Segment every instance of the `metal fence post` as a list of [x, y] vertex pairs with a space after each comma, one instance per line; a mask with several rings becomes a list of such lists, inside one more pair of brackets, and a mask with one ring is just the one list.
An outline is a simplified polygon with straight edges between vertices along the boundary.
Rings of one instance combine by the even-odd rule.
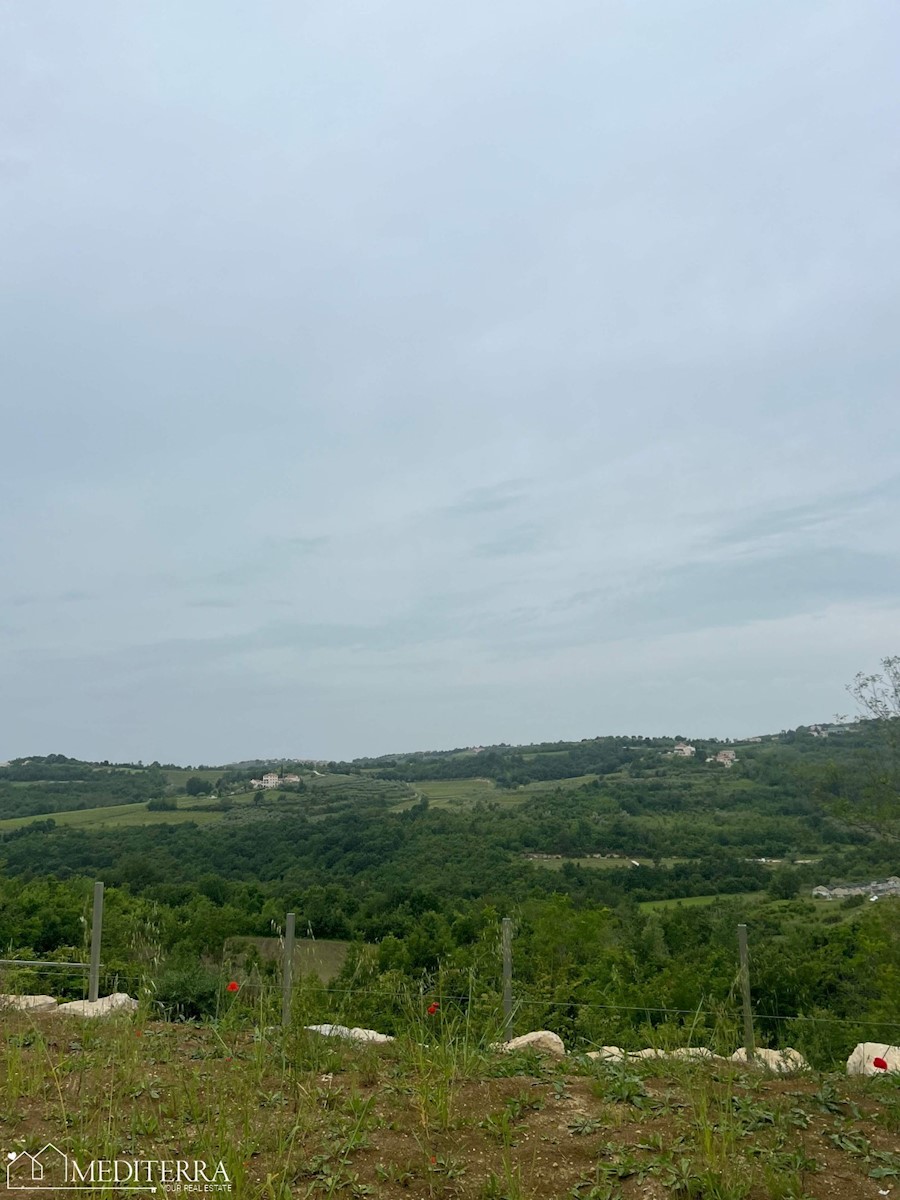
[[501, 925], [502, 954], [503, 1008], [503, 1041], [509, 1041], [512, 1034], [512, 920], [508, 917], [503, 917]]
[[748, 1062], [753, 1060], [755, 1053], [755, 1042], [751, 1004], [748, 943], [747, 928], [746, 924], [738, 924], [738, 937], [740, 961], [740, 975], [742, 998], [745, 1048]]
[[97, 881], [94, 885], [90, 956], [89, 982], [88, 997], [89, 1001], [94, 1002], [99, 999], [99, 986], [103, 909], [104, 883]]
[[293, 969], [295, 934], [295, 913], [287, 913], [284, 942], [283, 967], [282, 1027], [288, 1029], [291, 1019], [291, 1006], [293, 975]]

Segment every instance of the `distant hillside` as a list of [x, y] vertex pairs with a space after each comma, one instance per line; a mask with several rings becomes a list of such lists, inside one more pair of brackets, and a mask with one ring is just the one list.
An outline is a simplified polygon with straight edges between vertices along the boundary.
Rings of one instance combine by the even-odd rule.
[[[0, 940], [16, 957], [79, 959], [94, 878], [106, 882], [109, 928], [104, 930], [104, 959], [110, 983], [153, 987], [154, 1000], [173, 1015], [208, 1016], [220, 1005], [221, 977], [211, 971], [230, 939], [277, 939], [286, 912], [295, 912], [298, 930], [350, 945], [332, 987], [354, 987], [354, 1023], [395, 1022], [403, 989], [441, 989], [444, 996], [496, 994], [499, 916], [513, 916], [516, 928], [516, 976], [526, 1021], [603, 1042], [650, 1038], [664, 1024], [673, 1038], [735, 1014], [735, 923], [749, 924], [753, 949], [753, 1000], [773, 1044], [794, 1044], [818, 1064], [836, 1063], [858, 1039], [881, 1036], [899, 1016], [900, 950], [895, 898], [872, 905], [859, 896], [813, 901], [814, 887], [900, 875], [899, 845], [879, 823], [885, 749], [877, 721], [838, 731], [800, 729], [738, 744], [698, 738], [609, 738], [395, 755], [346, 763], [261, 762], [223, 767], [82, 763], [56, 756], [16, 760], [3, 770], [6, 795], [32, 812], [0, 822]], [[278, 972], [277, 957], [257, 964], [261, 972]], [[63, 982], [78, 993], [81, 976]], [[272, 786], [252, 787], [266, 773]]]

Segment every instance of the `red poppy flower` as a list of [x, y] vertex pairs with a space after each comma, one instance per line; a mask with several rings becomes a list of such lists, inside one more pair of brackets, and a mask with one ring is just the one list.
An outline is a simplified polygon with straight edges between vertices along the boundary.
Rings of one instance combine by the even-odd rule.
[[231, 993], [234, 993], [238, 991], [240, 985], [235, 981], [231, 981], [226, 985], [226, 990]]
[[888, 1070], [888, 1065], [885, 1059], [880, 1057], [875, 1057], [873, 1060], [873, 1066], [880, 1070]]
[[428, 1006], [427, 1011], [428, 1015], [434, 1015], [438, 1010], [440, 1006], [438, 1002], [433, 1002]]

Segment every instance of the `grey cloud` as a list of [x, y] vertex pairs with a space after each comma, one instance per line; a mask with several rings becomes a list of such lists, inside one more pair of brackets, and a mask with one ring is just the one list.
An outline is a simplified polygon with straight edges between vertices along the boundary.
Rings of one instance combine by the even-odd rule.
[[453, 516], [466, 517], [507, 511], [520, 503], [524, 497], [526, 481], [505, 481], [496, 485], [472, 489], [466, 493], [457, 501], [438, 512]]
[[801, 548], [785, 555], [728, 562], [691, 563], [663, 574], [654, 586], [630, 597], [621, 614], [634, 629], [653, 628], [673, 632], [732, 625], [820, 611], [828, 605], [859, 601], [893, 600], [900, 592], [900, 559], [894, 556], [869, 554], [835, 547], [830, 549]]
[[895, 504], [900, 500], [900, 476], [893, 476], [867, 488], [851, 490], [832, 496], [825, 496], [815, 502], [773, 509], [730, 525], [714, 538], [713, 542], [723, 546], [739, 543], [753, 543], [784, 535], [803, 535], [824, 525], [845, 519], [872, 504], [886, 501]]
[[240, 554], [236, 555], [240, 560], [211, 573], [199, 573], [193, 578], [198, 582], [228, 587], [242, 587], [267, 574], [276, 575], [294, 562], [306, 560], [329, 546], [333, 539], [323, 536], [291, 536], [281, 539], [267, 539], [264, 543], [249, 550], [243, 547]]
[[494, 558], [528, 554], [537, 550], [546, 543], [546, 535], [543, 529], [533, 524], [525, 524], [513, 527], [493, 539], [479, 543], [474, 548], [474, 552], [478, 557]]
[[[0, 405], [2, 417], [0, 760], [27, 748], [207, 762], [302, 746], [311, 755], [545, 735], [549, 709], [563, 730], [689, 725], [712, 712], [722, 734], [798, 721], [839, 708], [846, 678], [892, 651], [900, 430], [900, 198], [889, 152], [900, 115], [895, 59], [900, 9], [878, 0], [740, 5], [514, 0], [306, 6], [275, 0], [271, 21], [213, 0], [99, 7], [32, 0], [0, 12], [0, 221]], [[773, 693], [770, 681], [793, 654], [795, 682]], [[635, 679], [652, 646], [653, 690]]]
[[7, 596], [2, 602], [14, 608], [38, 605], [66, 605], [79, 603], [91, 599], [91, 593], [78, 589], [69, 589], [62, 591], [53, 591], [37, 593], [18, 593]]
[[324, 536], [305, 537], [299, 536], [285, 538], [285, 544], [298, 551], [305, 554], [311, 554], [324, 548], [329, 545], [331, 539]]

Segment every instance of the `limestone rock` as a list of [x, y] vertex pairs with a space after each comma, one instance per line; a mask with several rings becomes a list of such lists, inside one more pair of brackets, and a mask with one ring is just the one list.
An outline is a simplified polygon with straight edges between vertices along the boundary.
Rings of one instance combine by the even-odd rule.
[[639, 1059], [679, 1059], [711, 1061], [722, 1061], [711, 1051], [704, 1047], [690, 1047], [680, 1048], [669, 1051], [656, 1048], [648, 1048], [637, 1051], [625, 1051], [618, 1047], [612, 1046], [604, 1046], [597, 1050], [588, 1052], [586, 1057], [595, 1061], [622, 1062]]
[[45, 1012], [55, 1010], [57, 1006], [56, 999], [45, 995], [0, 995], [0, 1009], [8, 1009], [31, 1012]]
[[626, 1056], [625, 1051], [618, 1047], [614, 1046], [602, 1046], [597, 1050], [588, 1052], [585, 1056], [589, 1059], [596, 1061], [621, 1062], [625, 1060]]
[[386, 1043], [395, 1040], [392, 1036], [383, 1034], [374, 1030], [357, 1027], [353, 1028], [338, 1024], [327, 1024], [304, 1026], [307, 1030], [325, 1036], [338, 1037], [357, 1042], [370, 1043]]
[[566, 1052], [564, 1044], [558, 1035], [550, 1031], [542, 1030], [527, 1033], [512, 1039], [508, 1042], [495, 1043], [492, 1049], [505, 1051], [532, 1050], [557, 1057], [564, 1057]]
[[[858, 1043], [847, 1060], [847, 1073], [851, 1075], [881, 1075], [887, 1072], [900, 1072], [900, 1047], [883, 1043], [869, 1042]], [[887, 1067], [875, 1066], [874, 1059], [878, 1059], [885, 1063]]]
[[65, 1003], [58, 1006], [57, 1011], [64, 1014], [87, 1017], [99, 1017], [108, 1016], [123, 1012], [135, 1012], [138, 1007], [138, 1001], [124, 993], [115, 993], [109, 996], [100, 998], [93, 1002], [85, 1000]]
[[[766, 1048], [757, 1048], [754, 1057], [754, 1064], [777, 1073], [788, 1073], [808, 1069], [808, 1065], [805, 1059], [794, 1049], [775, 1050]], [[731, 1061], [736, 1063], [747, 1064], [746, 1050], [742, 1047], [731, 1056]]]

